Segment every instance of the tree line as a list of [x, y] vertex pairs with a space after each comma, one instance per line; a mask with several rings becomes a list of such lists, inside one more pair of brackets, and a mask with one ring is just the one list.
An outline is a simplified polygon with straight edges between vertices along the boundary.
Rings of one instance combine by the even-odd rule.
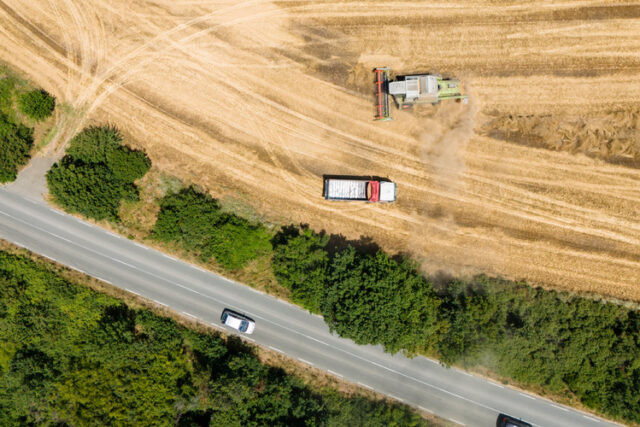
[[578, 398], [584, 405], [614, 417], [640, 423], [640, 311], [571, 294], [532, 287], [524, 283], [479, 276], [470, 281], [449, 280], [436, 286], [416, 269], [417, 265], [404, 257], [392, 257], [380, 250], [359, 247], [331, 236], [302, 227], [285, 227], [274, 239], [273, 270], [279, 282], [290, 290], [293, 300], [310, 311], [321, 314], [333, 331], [360, 344], [382, 344], [386, 351], [434, 355], [446, 364], [487, 367], [501, 376], [511, 378], [525, 385], [542, 387], [558, 395]]
[[262, 364], [252, 350], [237, 339], [225, 340], [215, 333], [196, 332], [145, 309], [131, 308], [121, 301], [62, 278], [50, 265], [33, 261], [23, 256], [0, 251], [0, 361], [0, 411], [4, 425], [47, 425], [230, 426], [427, 426], [427, 422], [407, 407], [357, 396], [348, 396], [328, 387], [313, 387], [279, 369]]

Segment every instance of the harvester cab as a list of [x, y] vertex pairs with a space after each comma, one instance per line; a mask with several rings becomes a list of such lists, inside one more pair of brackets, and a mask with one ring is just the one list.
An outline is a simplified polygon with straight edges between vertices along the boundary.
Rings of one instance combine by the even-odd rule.
[[376, 115], [374, 120], [379, 121], [391, 120], [389, 104], [389, 94], [393, 97], [394, 101], [398, 108], [409, 108], [415, 104], [426, 103], [437, 104], [443, 100], [457, 100], [466, 104], [469, 96], [461, 94], [460, 82], [456, 79], [444, 79], [440, 76], [431, 74], [399, 76], [393, 82], [390, 77], [390, 67], [374, 68], [376, 76]]

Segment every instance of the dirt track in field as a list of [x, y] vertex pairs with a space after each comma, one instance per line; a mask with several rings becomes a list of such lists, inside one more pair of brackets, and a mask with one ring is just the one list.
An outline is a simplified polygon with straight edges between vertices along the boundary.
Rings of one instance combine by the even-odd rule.
[[[575, 289], [640, 301], [640, 4], [631, 2], [549, 1], [440, 1], [248, 1], [0, 0], [0, 59], [25, 72], [46, 89], [84, 112], [84, 123], [106, 121], [116, 124], [148, 151], [155, 164], [184, 179], [209, 187], [214, 195], [237, 194], [278, 221], [309, 223], [312, 227], [342, 233], [353, 239], [368, 234], [390, 251], [408, 252], [424, 260], [426, 270], [468, 274], [483, 272], [565, 289]], [[472, 98], [469, 106], [453, 103], [393, 113], [394, 122], [373, 123], [372, 67], [386, 65], [401, 73], [431, 71], [462, 78]], [[321, 196], [323, 174], [385, 175], [398, 183], [398, 201], [391, 205], [326, 203]], [[69, 120], [61, 142], [83, 123]]]

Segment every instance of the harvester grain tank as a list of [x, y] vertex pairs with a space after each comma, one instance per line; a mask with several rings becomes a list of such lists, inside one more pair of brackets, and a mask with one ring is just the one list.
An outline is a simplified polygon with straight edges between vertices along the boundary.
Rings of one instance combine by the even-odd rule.
[[396, 198], [396, 184], [389, 181], [377, 180], [340, 178], [325, 178], [324, 183], [324, 196], [326, 200], [343, 201], [357, 201], [380, 202], [393, 202]]
[[429, 103], [434, 105], [444, 100], [457, 100], [467, 104], [468, 96], [461, 94], [460, 81], [456, 79], [446, 79], [439, 75], [424, 74], [416, 75], [397, 76], [395, 80], [391, 80], [391, 69], [387, 67], [373, 69], [376, 76], [375, 84], [376, 94], [376, 110], [375, 121], [382, 121], [391, 120], [389, 104], [389, 95], [391, 95], [398, 108], [409, 108], [415, 104]]

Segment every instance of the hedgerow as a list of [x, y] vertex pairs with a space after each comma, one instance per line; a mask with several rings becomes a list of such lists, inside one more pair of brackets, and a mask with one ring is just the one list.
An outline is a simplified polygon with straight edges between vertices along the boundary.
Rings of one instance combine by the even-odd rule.
[[270, 235], [263, 225], [252, 223], [236, 215], [223, 212], [215, 199], [198, 191], [192, 187], [182, 189], [179, 193], [166, 195], [160, 202], [160, 211], [152, 233], [154, 239], [165, 242], [175, 241], [181, 244], [186, 250], [197, 252], [205, 262], [212, 257], [225, 268], [236, 269], [243, 267], [247, 262], [260, 256], [269, 254], [271, 250]]
[[273, 271], [280, 283], [290, 289], [293, 300], [311, 311], [321, 313], [332, 330], [361, 344], [382, 344], [387, 351], [437, 355], [445, 363], [487, 367], [500, 375], [531, 386], [541, 386], [557, 394], [578, 397], [585, 406], [628, 421], [640, 422], [640, 312], [623, 306], [480, 275], [468, 283], [452, 280], [438, 287], [416, 270], [416, 266], [403, 258], [393, 259], [380, 250], [372, 252], [333, 245], [329, 236], [308, 230], [288, 227], [274, 238]]

